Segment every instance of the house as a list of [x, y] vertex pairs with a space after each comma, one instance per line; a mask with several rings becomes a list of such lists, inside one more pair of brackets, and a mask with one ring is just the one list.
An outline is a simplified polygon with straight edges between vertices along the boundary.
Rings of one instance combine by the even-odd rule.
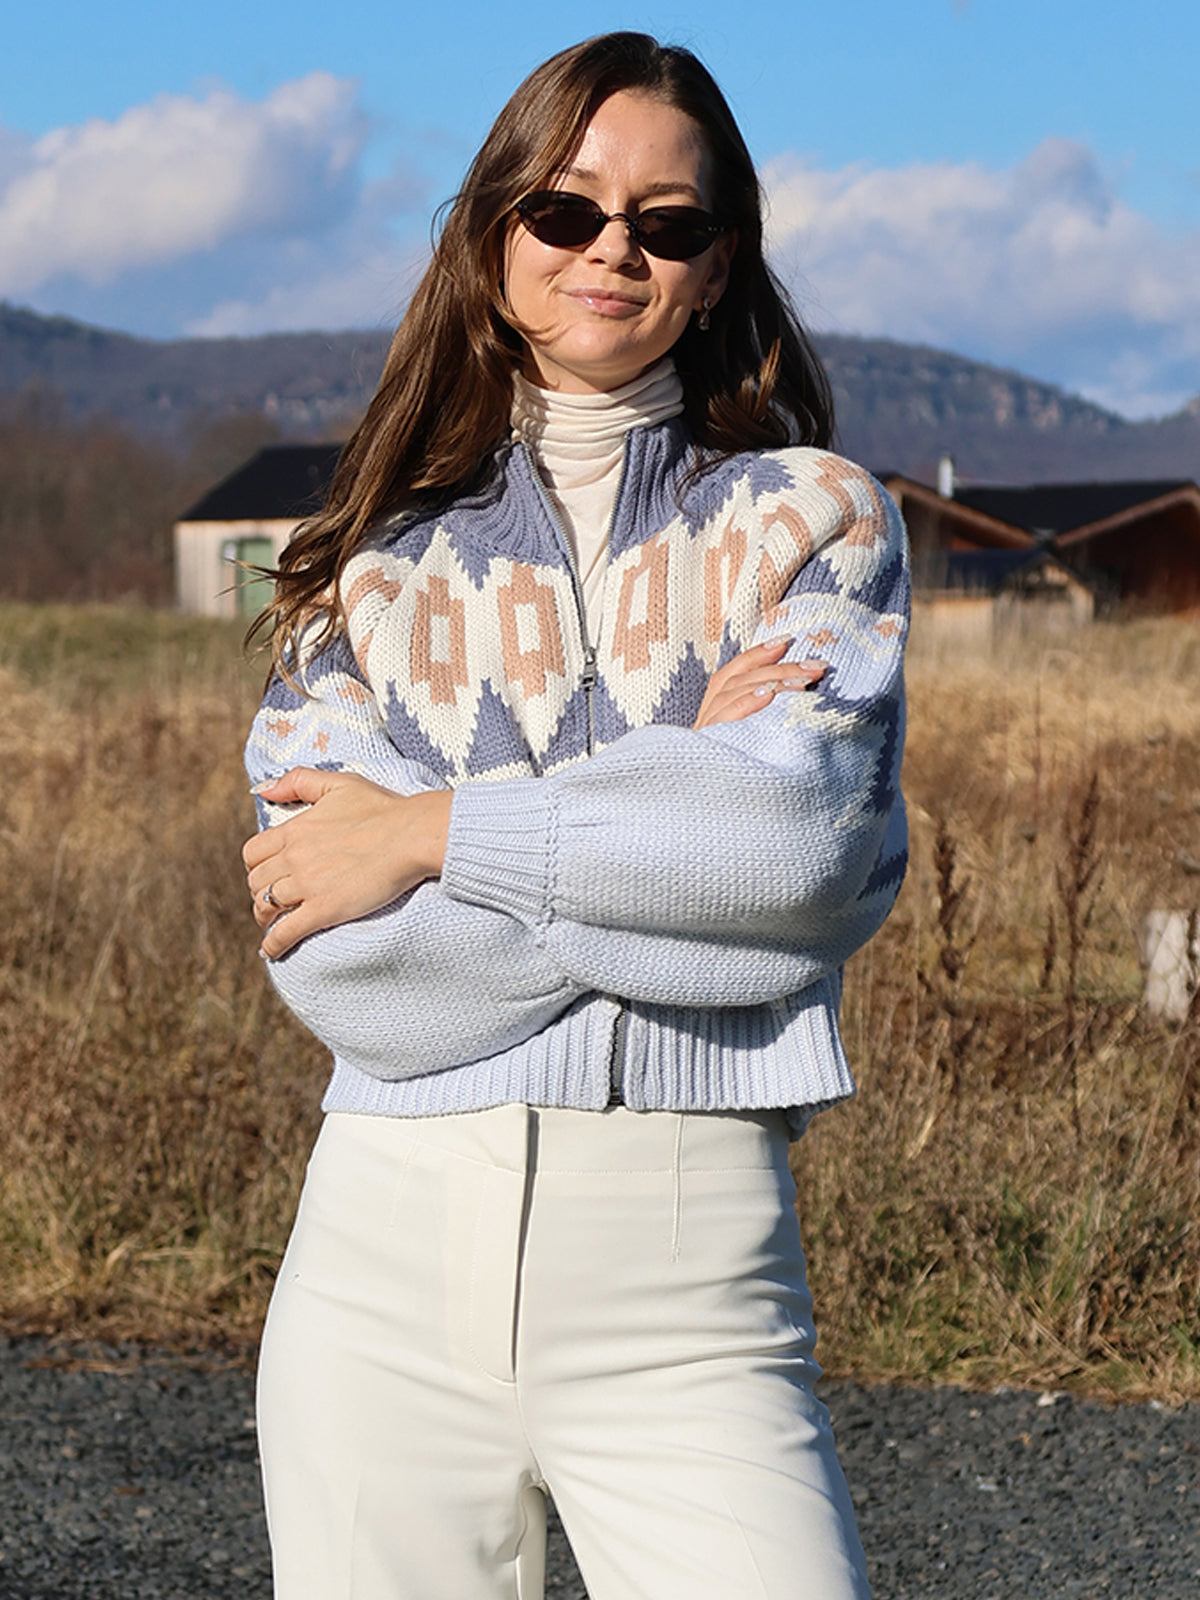
[[1056, 553], [1096, 595], [1099, 603], [1110, 610], [1119, 606], [1123, 613], [1200, 613], [1200, 487], [1187, 480], [1037, 485], [1023, 488], [956, 488], [955, 503], [1023, 530]]
[[175, 522], [176, 601], [181, 610], [210, 616], [254, 618], [271, 597], [271, 581], [247, 569], [272, 568], [301, 520], [320, 507], [333, 475], [342, 446], [329, 444], [267, 446], [200, 499]]
[[[1020, 486], [963, 486], [955, 483], [952, 461], [942, 458], [937, 490], [895, 473], [883, 479], [903, 510], [912, 541], [914, 589], [925, 600], [937, 596], [941, 613], [958, 603], [965, 621], [968, 605], [982, 614], [986, 572], [998, 581], [1005, 563], [975, 564], [973, 580], [965, 582], [968, 569], [954, 559], [969, 552], [1042, 551], [1053, 553], [1056, 564], [1010, 565], [1010, 577], [986, 598], [1003, 604], [996, 618], [1020, 611], [1027, 623], [1060, 625], [1090, 617], [1096, 608], [1133, 613], [1200, 613], [1200, 488], [1189, 480], [1072, 483]], [[1039, 574], [1037, 607], [1031, 609], [1033, 573]], [[1067, 608], [1055, 610], [1048, 600], [1052, 592]]]

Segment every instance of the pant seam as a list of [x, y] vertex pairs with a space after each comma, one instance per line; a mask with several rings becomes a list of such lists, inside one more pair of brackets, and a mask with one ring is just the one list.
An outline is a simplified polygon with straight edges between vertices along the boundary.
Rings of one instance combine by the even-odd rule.
[[678, 1115], [676, 1124], [673, 1175], [672, 1234], [671, 1240], [670, 1259], [672, 1263], [678, 1262], [680, 1253], [682, 1217], [682, 1161], [684, 1126], [685, 1120], [683, 1115]]
[[400, 1171], [395, 1179], [387, 1226], [389, 1232], [394, 1230], [399, 1222], [398, 1214], [401, 1198], [406, 1184], [416, 1145], [416, 1140], [411, 1140], [406, 1148]]

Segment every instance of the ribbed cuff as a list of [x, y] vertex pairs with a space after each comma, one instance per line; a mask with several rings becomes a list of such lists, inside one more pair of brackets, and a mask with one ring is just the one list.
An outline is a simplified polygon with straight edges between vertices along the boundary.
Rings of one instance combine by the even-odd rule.
[[541, 779], [461, 784], [454, 793], [441, 884], [443, 891], [454, 899], [506, 912], [535, 927], [550, 920], [557, 813]]

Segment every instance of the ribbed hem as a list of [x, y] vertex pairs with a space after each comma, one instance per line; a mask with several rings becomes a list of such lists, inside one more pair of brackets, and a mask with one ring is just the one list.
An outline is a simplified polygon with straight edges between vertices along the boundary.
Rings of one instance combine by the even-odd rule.
[[711, 1109], [825, 1106], [854, 1095], [855, 1087], [836, 1024], [839, 984], [833, 975], [783, 1002], [760, 1007], [680, 1011], [646, 1007], [633, 1008], [626, 1031], [626, 1060], [635, 1067], [623, 1077], [627, 1103], [635, 1109]]
[[535, 926], [549, 921], [555, 839], [556, 811], [541, 779], [461, 784], [454, 793], [446, 852], [440, 880], [443, 891], [458, 900], [503, 911]]
[[555, 1023], [519, 1047], [469, 1065], [396, 1081], [379, 1079], [345, 1061], [337, 1060], [322, 1109], [397, 1116], [445, 1115], [512, 1103], [600, 1110], [608, 1103], [615, 1028], [623, 1009], [626, 1017], [621, 1078], [625, 1103], [634, 1110], [721, 1110], [785, 1108], [794, 1134], [799, 1134], [816, 1112], [851, 1097], [856, 1091], [836, 1026], [839, 982], [834, 975], [796, 996], [769, 1006], [704, 1010], [629, 1005], [599, 995], [581, 999]]

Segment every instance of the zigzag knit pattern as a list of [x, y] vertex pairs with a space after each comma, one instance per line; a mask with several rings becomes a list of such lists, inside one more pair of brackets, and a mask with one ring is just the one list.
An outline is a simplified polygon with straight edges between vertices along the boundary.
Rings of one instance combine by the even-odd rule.
[[[616, 1062], [626, 1103], [641, 1108], [788, 1105], [798, 1127], [812, 1110], [854, 1090], [835, 1027], [841, 964], [882, 923], [904, 876], [905, 834], [898, 784], [903, 732], [902, 650], [909, 616], [906, 542], [897, 509], [869, 474], [830, 453], [801, 448], [739, 456], [698, 475], [685, 427], [679, 419], [630, 432], [624, 480], [614, 508], [604, 614], [591, 661], [568, 551], [525, 448], [503, 451], [492, 490], [447, 511], [386, 525], [348, 565], [341, 587], [348, 631], [302, 666], [305, 696], [276, 681], [251, 731], [247, 766], [256, 781], [302, 764], [355, 770], [402, 793], [440, 785], [456, 789], [444, 876], [372, 918], [315, 936], [271, 969], [277, 988], [336, 1056], [326, 1107], [406, 1115], [471, 1109], [505, 1100], [602, 1107]], [[790, 657], [821, 656], [829, 668], [815, 692], [784, 695], [741, 723], [691, 730], [711, 671], [760, 638], [793, 635]], [[264, 826], [285, 818], [260, 807]]]

